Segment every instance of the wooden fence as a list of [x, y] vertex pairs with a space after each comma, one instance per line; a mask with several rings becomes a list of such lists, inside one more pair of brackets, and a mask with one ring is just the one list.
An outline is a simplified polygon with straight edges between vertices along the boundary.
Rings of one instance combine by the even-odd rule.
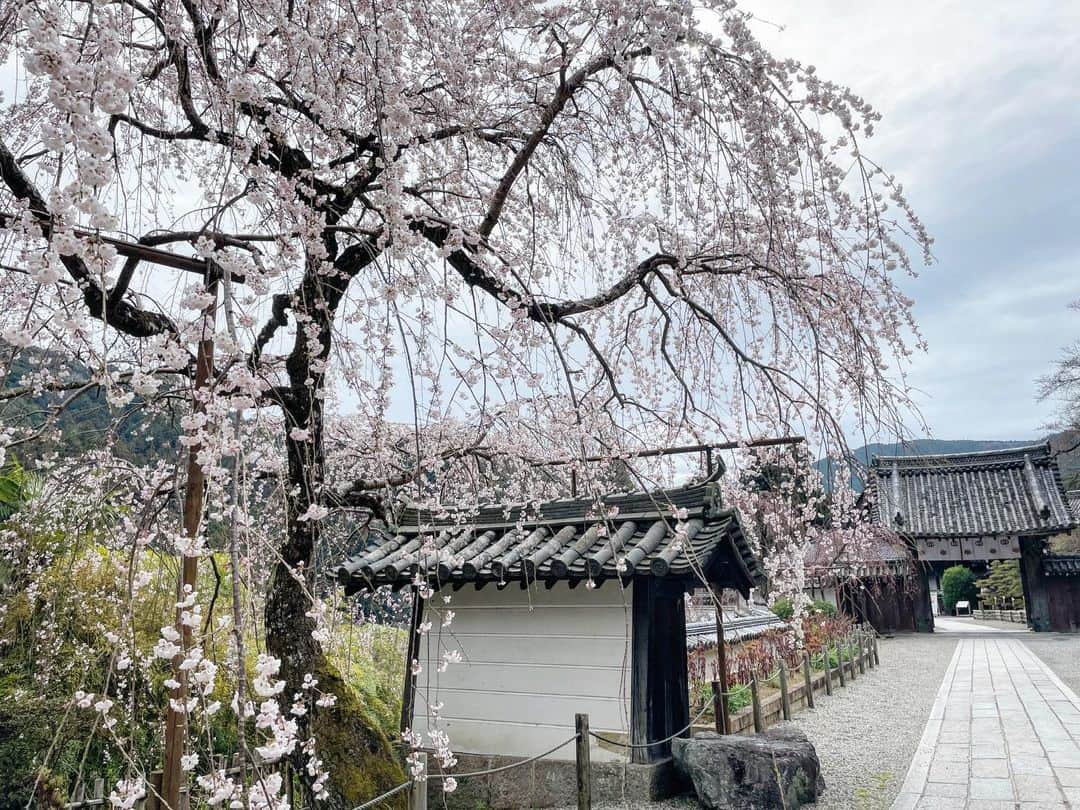
[[[764, 680], [777, 682], [777, 693], [762, 697], [762, 685], [755, 676], [750, 680], [751, 704], [730, 716], [722, 706], [732, 692], [723, 693], [718, 682], [713, 682], [716, 731], [724, 733], [759, 732], [782, 720], [790, 720], [794, 711], [803, 707], [814, 708], [816, 693], [833, 694], [835, 680], [841, 688], [880, 664], [876, 633], [856, 630], [850, 637], [822, 656], [823, 671], [815, 671], [809, 655], [804, 653], [801, 666], [792, 668], [782, 659], [775, 674]], [[589, 737], [626, 748], [647, 747], [667, 741], [632, 744], [607, 739], [590, 730], [588, 714], [576, 714], [574, 735], [553, 749], [507, 765], [474, 772], [442, 775], [428, 773], [426, 752], [417, 752], [419, 775], [354, 809], [366, 810], [380, 806], [398, 794], [405, 793], [409, 810], [428, 810], [427, 781], [442, 779], [452, 775], [457, 779], [487, 776], [520, 767], [542, 758], [571, 743], [575, 743], [576, 801], [577, 810], [591, 810], [592, 774]], [[66, 810], [84, 810], [108, 805], [103, 777], [77, 783]], [[147, 781], [146, 796], [136, 804], [135, 810], [160, 810], [158, 799], [162, 773], [154, 772]], [[228, 768], [223, 760], [217, 764], [228, 776], [247, 775], [247, 770], [235, 756]], [[701, 713], [690, 724], [666, 739], [707, 727], [695, 724]], [[188, 810], [188, 790], [182, 789], [180, 810]], [[290, 806], [296, 808], [299, 797], [290, 795]], [[837, 665], [833, 666], [830, 660], [832, 652], [837, 655]], [[87, 781], [92, 785], [88, 794], [85, 785]], [[291, 778], [285, 781], [291, 786]]]
[[1026, 624], [1027, 620], [1026, 610], [1022, 609], [1016, 610], [986, 609], [976, 609], [972, 611], [972, 617], [977, 620], [993, 620]]

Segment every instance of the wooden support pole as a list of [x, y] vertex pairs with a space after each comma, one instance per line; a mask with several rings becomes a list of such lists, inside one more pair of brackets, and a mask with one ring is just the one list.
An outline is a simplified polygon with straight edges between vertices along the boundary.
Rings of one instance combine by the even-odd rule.
[[[161, 802], [169, 810], [181, 810], [180, 792], [187, 779], [181, 771], [181, 758], [184, 753], [187, 736], [187, 718], [185, 712], [173, 710], [172, 705], [184, 705], [188, 698], [188, 671], [179, 667], [193, 643], [192, 627], [180, 620], [184, 609], [177, 607], [176, 612], [176, 629], [180, 635], [180, 651], [172, 659], [173, 679], [180, 684], [171, 692], [165, 727]], [[209, 281], [206, 290], [215, 296], [204, 312], [203, 337], [198, 343], [192, 409], [195, 414], [205, 413], [206, 403], [202, 395], [213, 375], [214, 352], [213, 325], [216, 312], [216, 283]], [[201, 449], [201, 444], [194, 444], [188, 449], [187, 474], [183, 507], [183, 528], [185, 536], [192, 542], [198, 534], [202, 518], [206, 481], [205, 474], [197, 459]], [[177, 586], [177, 603], [183, 602], [196, 587], [199, 557], [184, 555], [181, 560], [180, 575]]]
[[420, 772], [414, 779], [409, 791], [408, 810], [427, 810], [428, 805], [427, 798], [428, 785], [427, 780], [428, 771], [427, 758], [427, 753], [422, 751], [415, 754]]
[[711, 683], [714, 715], [714, 727], [717, 734], [727, 734], [726, 718], [723, 709], [723, 704], [726, 700], [726, 696], [722, 694], [723, 690], [720, 681], [714, 679]]
[[587, 714], [577, 713], [575, 717], [575, 727], [577, 735], [576, 744], [576, 772], [577, 804], [578, 810], [591, 810], [591, 772], [589, 734], [589, 720]]
[[839, 678], [841, 687], [846, 687], [846, 683], [845, 664], [843, 654], [843, 643], [838, 643], [836, 648], [838, 659], [838, 664]]
[[808, 652], [804, 652], [803, 667], [805, 694], [806, 704], [807, 708], [815, 708], [815, 703], [810, 656]]
[[730, 687], [730, 682], [728, 676], [722, 607], [723, 588], [713, 588], [713, 593], [715, 604], [715, 615], [717, 638], [717, 678], [721, 687], [720, 706], [722, 717], [720, 724], [724, 730], [718, 733], [730, 733], [731, 723], [729, 709], [729, 703], [727, 693]]
[[786, 721], [791, 719], [791, 709], [787, 675], [787, 666], [782, 658], [779, 667], [779, 685], [781, 693], [782, 717]]
[[756, 674], [751, 676], [750, 686], [751, 688], [752, 710], [753, 721], [755, 733], [763, 732], [764, 726], [758, 684]]

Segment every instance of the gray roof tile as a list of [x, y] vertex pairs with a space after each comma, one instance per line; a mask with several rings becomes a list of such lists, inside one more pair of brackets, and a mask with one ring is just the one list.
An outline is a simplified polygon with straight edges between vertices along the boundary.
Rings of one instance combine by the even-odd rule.
[[434, 584], [497, 583], [568, 580], [575, 581], [651, 576], [700, 580], [699, 572], [744, 592], [760, 583], [764, 575], [742, 532], [735, 513], [721, 508], [715, 484], [708, 483], [648, 493], [612, 496], [597, 504], [587, 499], [559, 500], [530, 508], [520, 505], [482, 507], [478, 510], [434, 512], [405, 506], [391, 531], [374, 533], [366, 550], [347, 559], [336, 571], [339, 580], [351, 591], [411, 583], [418, 573]]
[[869, 485], [872, 515], [877, 523], [908, 537], [971, 537], [1001, 534], [1051, 534], [1070, 529], [1076, 521], [1062, 488], [1058, 466], [1047, 442], [1030, 446], [974, 453], [910, 456], [874, 456], [871, 461]]

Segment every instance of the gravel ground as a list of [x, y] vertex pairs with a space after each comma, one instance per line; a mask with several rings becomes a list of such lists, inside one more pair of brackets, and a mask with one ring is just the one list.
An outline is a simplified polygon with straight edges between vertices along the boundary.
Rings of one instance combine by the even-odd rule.
[[911, 634], [878, 641], [882, 666], [829, 697], [819, 698], [817, 709], [794, 715], [793, 723], [814, 743], [821, 762], [826, 789], [819, 803], [804, 806], [821, 810], [870, 810], [887, 809], [898, 791], [920, 740], [935, 697], [956, 646], [957, 637]]
[[[880, 667], [853, 681], [843, 690], [837, 685], [833, 697], [819, 696], [816, 710], [794, 714], [793, 725], [804, 731], [817, 748], [827, 789], [819, 803], [803, 806], [808, 810], [887, 810], [898, 791], [919, 742], [934, 699], [955, 648], [958, 636], [911, 635], [879, 640]], [[657, 803], [607, 804], [596, 806], [605, 810], [689, 810], [700, 807], [692, 797], [680, 797]], [[1062, 646], [1059, 660], [1065, 661], [1070, 653]], [[1046, 657], [1042, 659], [1061, 675], [1061, 670]], [[1072, 649], [1075, 656], [1080, 649], [1079, 637]]]
[[1041, 633], [1032, 633], [1021, 638], [1022, 642], [1049, 667], [1075, 693], [1080, 695], [1080, 635], [1072, 635]]

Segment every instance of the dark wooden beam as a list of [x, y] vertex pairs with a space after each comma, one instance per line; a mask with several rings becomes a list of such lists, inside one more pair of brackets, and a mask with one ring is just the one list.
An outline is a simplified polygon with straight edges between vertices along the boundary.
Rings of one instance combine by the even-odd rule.
[[[684, 592], [681, 582], [649, 577], [634, 578], [632, 589], [631, 710], [630, 726], [631, 743], [643, 746], [666, 738], [687, 726], [689, 719], [689, 705]], [[632, 761], [639, 763], [654, 762], [671, 756], [670, 741], [632, 750]]]
[[424, 600], [419, 596], [418, 589], [414, 586], [412, 590], [413, 599], [409, 632], [407, 656], [402, 697], [402, 705], [399, 726], [399, 731], [403, 733], [407, 729], [413, 726], [413, 714], [415, 699], [415, 682], [416, 676], [412, 674], [412, 661], [418, 659], [421, 636], [419, 629], [423, 619], [424, 607]]

